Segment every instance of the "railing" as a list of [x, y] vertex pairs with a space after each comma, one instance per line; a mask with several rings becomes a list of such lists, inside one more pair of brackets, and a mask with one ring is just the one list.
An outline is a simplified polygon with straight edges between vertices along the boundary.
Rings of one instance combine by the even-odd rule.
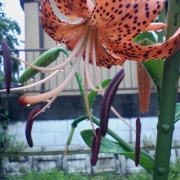
[[[124, 68], [125, 72], [125, 77], [119, 88], [117, 93], [137, 93], [138, 90], [137, 83], [136, 62], [130, 61], [126, 61], [123, 67], [119, 66], [115, 66], [110, 69], [102, 68], [98, 68], [97, 67], [100, 80], [101, 81], [106, 79], [107, 78], [113, 78], [116, 73], [121, 69]], [[54, 89], [62, 83], [68, 75], [71, 69], [71, 65], [67, 66], [66, 66], [64, 70], [60, 72], [57, 76], [53, 78], [49, 81], [44, 84], [35, 87], [30, 89], [26, 89], [27, 94], [28, 93], [37, 93], [41, 92], [42, 93]], [[47, 50], [48, 49], [22, 49], [18, 50], [14, 50], [12, 51], [17, 53], [19, 57], [29, 62], [33, 62], [37, 57]], [[63, 92], [62, 91], [61, 95], [70, 95], [79, 94], [79, 90], [75, 76], [73, 79]], [[49, 75], [51, 74], [49, 73], [45, 73], [41, 72], [37, 74], [37, 75], [27, 82], [27, 84], [31, 84], [40, 80]], [[66, 59], [64, 55], [65, 54], [60, 53], [59, 58], [49, 66], [53, 67], [61, 63]], [[78, 70], [82, 75], [83, 80], [84, 69], [84, 62], [83, 59]], [[97, 85], [92, 69], [92, 67], [90, 64], [90, 72], [92, 80], [94, 83], [94, 85]], [[152, 90], [155, 90], [154, 89], [152, 85]], [[19, 73], [22, 74], [21, 70]], [[25, 69], [25, 65], [24, 68], [22, 69]]]

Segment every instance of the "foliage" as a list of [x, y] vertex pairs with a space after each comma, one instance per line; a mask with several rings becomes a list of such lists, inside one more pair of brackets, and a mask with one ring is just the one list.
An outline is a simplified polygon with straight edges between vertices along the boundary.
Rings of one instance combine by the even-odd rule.
[[[7, 16], [3, 10], [4, 5], [0, 1], [0, 41], [3, 37], [4, 38], [6, 39], [8, 44], [10, 48], [11, 49], [15, 49], [16, 46], [19, 46], [18, 34], [19, 35], [21, 34], [21, 30], [18, 24], [15, 20], [11, 20], [13, 19], [7, 17]], [[12, 61], [13, 73], [13, 79], [16, 83], [17, 82], [14, 77], [15, 77], [15, 75], [18, 71], [20, 64], [18, 61], [14, 60]], [[0, 47], [0, 82], [2, 82], [3, 78], [2, 78], [3, 73], [2, 69], [3, 63], [2, 58], [1, 45]], [[15, 51], [11, 53], [14, 54], [18, 55], [17, 54], [17, 51]]]
[[[107, 180], [111, 179], [118, 180], [131, 180], [133, 178], [137, 178], [141, 177], [143, 178], [142, 180], [149, 176], [144, 173], [143, 172], [140, 176], [137, 174], [130, 175], [128, 178], [124, 178], [118, 175], [113, 174], [109, 173], [103, 173], [93, 176], [89, 176], [81, 173], [75, 174], [77, 173], [68, 173], [61, 170], [59, 170], [56, 168], [53, 169], [48, 171], [38, 172], [34, 169], [30, 170], [32, 171], [28, 173], [28, 172], [26, 169], [23, 175], [6, 176], [6, 179], [9, 180], [35, 180], [33, 179], [40, 180], [76, 180], [76, 179], [81, 180]], [[129, 179], [130, 177], [131, 179]], [[146, 180], [148, 180], [147, 178]]]
[[178, 158], [176, 164], [171, 164], [170, 168], [169, 179], [171, 180], [180, 179], [180, 161]]
[[0, 110], [1, 122], [0, 122], [2, 126], [3, 129], [7, 129], [7, 127], [10, 121], [9, 116], [9, 115], [8, 111], [4, 110], [4, 109], [0, 104]]
[[20, 35], [21, 31], [19, 26], [17, 22], [16, 21], [9, 18], [8, 18], [3, 10], [3, 6], [4, 6], [0, 1], [0, 38], [1, 40], [3, 36], [7, 41], [8, 44], [11, 49], [16, 48], [14, 47], [19, 45], [19, 44], [18, 40], [17, 35]]
[[16, 135], [10, 134], [10, 135], [6, 133], [6, 131], [8, 128], [8, 126], [10, 122], [9, 114], [8, 111], [4, 110], [4, 109], [0, 104], [0, 108], [1, 126], [2, 127], [0, 131], [0, 146], [1, 150], [0, 153], [9, 153], [16, 152], [23, 149], [24, 147], [24, 143], [22, 142], [17, 142], [15, 136]]
[[24, 142], [17, 142], [16, 140], [16, 136], [13, 134], [9, 135], [5, 133], [7, 132], [3, 131], [1, 132], [0, 133], [0, 145], [1, 149], [0, 154], [8, 154], [15, 153], [24, 149]]
[[[38, 172], [34, 169], [33, 169], [29, 172], [25, 169], [24, 168], [24, 173], [23, 175], [19, 175], [7, 176], [6, 177], [7, 180], [35, 180], [33, 179], [40, 180], [70, 180], [77, 180], [75, 179], [82, 180], [107, 180], [111, 179], [118, 180], [151, 180], [152, 178], [153, 177], [149, 174], [144, 172], [139, 173], [135, 173], [131, 174], [126, 177], [123, 177], [119, 175], [110, 173], [101, 173], [97, 175], [93, 176], [86, 175], [81, 173], [75, 174], [77, 173], [68, 173], [61, 170], [59, 170], [56, 168], [46, 171], [40, 172]], [[179, 172], [180, 166], [180, 162], [178, 159], [176, 164], [171, 164], [168, 180], [180, 179], [180, 170]]]

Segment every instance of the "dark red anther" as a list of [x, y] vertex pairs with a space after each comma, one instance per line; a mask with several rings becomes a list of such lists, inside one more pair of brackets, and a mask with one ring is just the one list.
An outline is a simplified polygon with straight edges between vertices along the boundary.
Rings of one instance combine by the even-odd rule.
[[26, 125], [26, 127], [25, 131], [26, 137], [29, 147], [33, 147], [33, 143], [31, 135], [32, 127], [34, 120], [34, 115], [36, 115], [41, 109], [41, 107], [39, 106], [37, 106], [29, 113]]
[[105, 136], [107, 131], [108, 125], [109, 114], [111, 105], [112, 105], [114, 98], [115, 95], [117, 91], [119, 85], [123, 79], [125, 74], [124, 75], [124, 71], [123, 69], [119, 71], [112, 80], [109, 84], [106, 90], [103, 98], [101, 102], [100, 113], [100, 125], [101, 135], [104, 136]]
[[95, 166], [97, 162], [98, 158], [99, 150], [100, 150], [101, 138], [101, 133], [100, 128], [98, 128], [94, 131], [96, 131], [96, 137], [95, 134], [93, 140], [92, 145], [92, 149], [91, 164], [93, 166]]
[[8, 45], [5, 39], [3, 38], [1, 41], [1, 45], [3, 53], [4, 65], [5, 81], [7, 94], [11, 93], [10, 92], [11, 83], [12, 77], [12, 65], [11, 61], [12, 63], [11, 55]]
[[136, 121], [136, 135], [135, 150], [135, 165], [138, 166], [140, 158], [140, 143], [141, 129], [141, 125], [140, 118], [137, 118]]

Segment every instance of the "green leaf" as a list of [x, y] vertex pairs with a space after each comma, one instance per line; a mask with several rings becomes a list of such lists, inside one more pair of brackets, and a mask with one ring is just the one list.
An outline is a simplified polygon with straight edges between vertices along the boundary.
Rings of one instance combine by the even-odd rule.
[[[119, 143], [115, 142], [110, 140], [105, 137], [102, 137], [101, 141], [100, 152], [105, 153], [115, 154], [128, 151], [127, 149], [119, 145]], [[85, 130], [81, 131], [81, 135], [84, 141], [87, 145], [87, 146], [91, 148], [92, 144], [92, 142], [94, 134], [93, 130], [89, 129], [87, 130]]]
[[[140, 155], [140, 159], [139, 164], [150, 173], [152, 174], [153, 173], [153, 169], [154, 163], [149, 159], [143, 155]], [[131, 159], [131, 160], [135, 161], [135, 153], [133, 152], [125, 152], [123, 153], [123, 152], [119, 154], [123, 155], [126, 156], [126, 157]]]
[[153, 32], [142, 32], [142, 33], [136, 36], [133, 41], [136, 42], [137, 42], [141, 41], [145, 39], [150, 39], [148, 40], [152, 41], [153, 44], [157, 42], [157, 35]]
[[[47, 51], [37, 58], [32, 64], [39, 67], [45, 67], [52, 63], [53, 62], [58, 58], [59, 54], [61, 51], [65, 53], [68, 57], [68, 52], [63, 48], [59, 47], [55, 47], [53, 48], [52, 48]], [[23, 83], [35, 76], [39, 71], [34, 69], [30, 67], [28, 67], [21, 76], [19, 80], [20, 83]]]
[[[105, 137], [102, 137], [101, 141], [100, 150], [101, 153], [114, 154], [120, 154], [125, 156], [133, 160], [134, 162], [135, 158], [135, 152], [131, 152], [126, 149], [126, 148], [122, 146], [117, 142], [112, 141]], [[152, 160], [148, 158], [141, 154], [140, 157], [140, 163], [138, 163], [150, 173], [154, 172], [153, 171], [153, 166], [154, 164]], [[82, 132], [81, 130], [81, 135], [84, 141], [87, 145], [87, 146], [91, 148], [92, 146], [93, 135], [94, 136], [93, 130], [83, 130]]]
[[176, 103], [176, 107], [175, 114], [174, 125], [179, 119], [180, 121], [180, 103]]
[[[162, 76], [163, 68], [164, 63], [162, 59], [157, 59], [159, 60], [150, 60], [142, 62], [142, 64], [151, 78], [153, 82], [157, 89], [161, 89], [162, 80]], [[134, 38], [134, 42], [140, 42], [142, 46], [152, 45], [157, 42], [157, 35], [153, 32], [144, 32], [138, 35]]]
[[[144, 61], [142, 63], [143, 66], [146, 70], [148, 74], [152, 80], [154, 84], [158, 90], [161, 89], [162, 82], [162, 78], [163, 72], [164, 63], [162, 59], [153, 60], [155, 59], [152, 60]], [[146, 38], [145, 39], [140, 42], [140, 43], [142, 46], [153, 45], [153, 41], [150, 40]]]
[[163, 70], [164, 63], [162, 59], [157, 59], [159, 60], [150, 60], [146, 62], [142, 62], [143, 67], [145, 68], [148, 74], [151, 78], [153, 82], [156, 87], [156, 89], [161, 89], [162, 82], [162, 78]]
[[[91, 91], [88, 96], [88, 100], [90, 109], [91, 109], [94, 101], [98, 93], [99, 92]], [[101, 82], [102, 88], [106, 88], [110, 82], [111, 80], [112, 79], [107, 79]], [[83, 106], [83, 107], [86, 112], [86, 107], [85, 102]], [[97, 85], [96, 88], [99, 88]]]

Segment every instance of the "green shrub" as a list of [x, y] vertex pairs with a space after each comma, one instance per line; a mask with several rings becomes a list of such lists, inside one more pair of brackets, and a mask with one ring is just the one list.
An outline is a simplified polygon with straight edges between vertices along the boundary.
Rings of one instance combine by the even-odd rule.
[[[55, 168], [48, 171], [38, 172], [34, 169], [33, 169], [29, 172], [25, 169], [23, 175], [19, 175], [9, 176], [6, 177], [7, 180], [78, 180], [112, 180], [110, 179], [117, 180], [151, 180], [152, 178], [153, 177], [149, 174], [145, 172], [138, 173], [134, 173], [126, 177], [122, 177], [118, 175], [103, 172], [103, 173], [93, 176], [89, 176], [81, 173], [75, 174], [77, 173], [68, 173], [63, 171], [56, 168]], [[170, 169], [169, 176], [168, 180], [176, 180], [180, 179], [180, 160], [177, 160], [177, 163], [171, 165]]]

